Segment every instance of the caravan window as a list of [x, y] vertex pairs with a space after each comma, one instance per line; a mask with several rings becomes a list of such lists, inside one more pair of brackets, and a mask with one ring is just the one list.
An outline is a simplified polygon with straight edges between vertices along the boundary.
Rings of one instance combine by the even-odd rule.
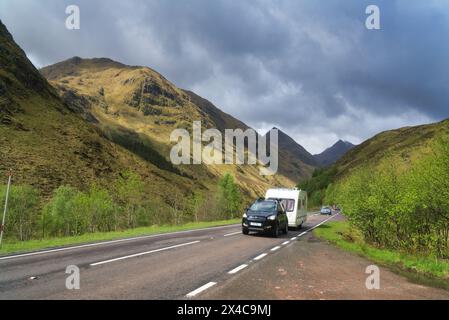
[[295, 200], [293, 199], [287, 199], [271, 198], [267, 199], [270, 200], [280, 200], [280, 201], [286, 210], [286, 212], [293, 212], [295, 208]]
[[287, 212], [293, 212], [294, 210], [295, 204], [295, 200], [291, 199], [283, 199], [282, 201], [285, 207]]

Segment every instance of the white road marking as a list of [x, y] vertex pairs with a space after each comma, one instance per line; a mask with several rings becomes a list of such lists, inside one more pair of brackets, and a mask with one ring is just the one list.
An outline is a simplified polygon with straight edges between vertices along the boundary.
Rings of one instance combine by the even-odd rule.
[[181, 247], [195, 244], [200, 242], [199, 240], [197, 241], [189, 242], [162, 248], [144, 252], [139, 253], [120, 257], [94, 263], [91, 263], [90, 266], [96, 266], [104, 264], [122, 260], [141, 256], [154, 253], [168, 250]]
[[152, 235], [135, 237], [131, 238], [122, 239], [106, 241], [82, 245], [66, 247], [63, 248], [53, 249], [42, 251], [38, 251], [29, 253], [13, 255], [10, 256], [0, 257], [0, 261], [5, 260], [18, 258], [37, 255], [65, 251], [78, 249], [98, 246], [130, 241], [151, 238], [169, 235], [174, 235], [187, 233], [192, 232], [218, 229], [235, 226], [235, 225], [220, 226], [214, 227], [180, 231], [174, 232], [154, 234]]
[[311, 231], [317, 228], [328, 221], [338, 216], [340, 214], [336, 214], [336, 215], [330, 217], [323, 221], [311, 228], [307, 230], [307, 232]]
[[216, 282], [210, 282], [206, 284], [191, 292], [186, 295], [187, 298], [191, 298], [208, 289], [217, 284]]
[[249, 266], [247, 264], [243, 264], [235, 268], [228, 272], [228, 274], [234, 274], [238, 272], [247, 267]]
[[229, 233], [230, 234], [225, 234], [224, 237], [227, 237], [239, 234], [243, 233], [240, 231], [239, 232]]
[[[286, 245], [290, 243], [290, 241], [294, 241], [303, 236], [307, 234], [308, 232], [313, 230], [321, 225], [339, 215], [337, 213], [337, 215], [330, 217], [311, 228], [294, 237], [293, 237], [288, 241], [283, 242], [282, 245]], [[212, 286], [216, 284], [211, 282], [187, 295], [187, 297], [196, 295], [198, 293], [207, 289]], [[247, 264], [243, 264], [239, 266], [228, 272], [228, 274], [234, 274], [247, 267], [249, 266]], [[258, 256], [253, 259], [253, 260], [257, 261], [263, 259], [266, 255], [267, 257], [267, 253], [263, 253]], [[276, 246], [269, 250], [273, 252], [278, 250], [282, 247], [280, 246]], [[228, 234], [231, 235], [233, 234]]]
[[318, 224], [313, 227], [309, 229], [308, 229], [297, 236], [297, 237], [301, 237], [305, 235], [309, 232], [312, 231], [328, 221], [338, 216], [340, 214], [336, 214], [336, 215], [330, 217], [324, 220]]
[[253, 259], [257, 261], [265, 257], [266, 255], [267, 257], [267, 253], [262, 253], [264, 254], [261, 254]]

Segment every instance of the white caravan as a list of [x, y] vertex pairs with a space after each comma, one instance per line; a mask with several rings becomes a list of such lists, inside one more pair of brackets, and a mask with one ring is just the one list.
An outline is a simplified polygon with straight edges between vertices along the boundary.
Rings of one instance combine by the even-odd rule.
[[268, 199], [278, 199], [282, 201], [286, 210], [288, 218], [289, 227], [295, 228], [299, 228], [306, 222], [307, 218], [307, 202], [308, 200], [306, 191], [296, 189], [289, 189], [277, 188], [267, 190], [265, 198]]

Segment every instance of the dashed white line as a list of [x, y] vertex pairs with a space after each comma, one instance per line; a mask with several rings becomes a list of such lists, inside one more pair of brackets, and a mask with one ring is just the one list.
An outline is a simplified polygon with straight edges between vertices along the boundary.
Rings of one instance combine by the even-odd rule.
[[261, 254], [253, 259], [257, 261], [265, 257], [266, 255], [267, 257], [267, 253], [262, 253], [264, 254]]
[[186, 295], [187, 298], [191, 298], [208, 289], [212, 287], [218, 283], [215, 282], [210, 282], [206, 284], [191, 292]]
[[249, 266], [247, 264], [243, 264], [235, 268], [228, 272], [228, 274], [234, 274], [242, 270], [247, 267]]
[[241, 231], [237, 232], [231, 233], [228, 234], [225, 234], [224, 237], [227, 237], [239, 234], [241, 234]]
[[307, 230], [307, 232], [311, 231], [317, 228], [328, 221], [338, 216], [340, 214], [336, 214], [336, 215], [330, 217], [321, 222], [313, 227]]
[[141, 256], [154, 253], [168, 250], [181, 247], [195, 244], [200, 242], [199, 240], [191, 242], [185, 243], [157, 249], [149, 251], [134, 254], [120, 257], [94, 263], [91, 263], [90, 266], [96, 266], [104, 264], [122, 260]]
[[[216, 282], [210, 282], [191, 292], [186, 295], [187, 298], [191, 298], [208, 289], [216, 285]], [[298, 238], [304, 235], [318, 227], [333, 218], [339, 214], [331, 217], [325, 220], [313, 227], [292, 238], [288, 241], [283, 242], [282, 245], [286, 245], [290, 243], [290, 241], [295, 241]], [[234, 274], [244, 269], [249, 266], [247, 264], [243, 264], [229, 271], [228, 274]], [[196, 243], [201, 241], [195, 241], [193, 242], [179, 245], [156, 250], [152, 250], [155, 252], [169, 249], [174, 247], [191, 244]], [[263, 253], [252, 259], [257, 261], [262, 259], [268, 255], [267, 253]], [[276, 246], [269, 251], [273, 251], [279, 250], [282, 246]], [[237, 234], [241, 232], [234, 232], [236, 233], [231, 233], [223, 236], [231, 236]], [[124, 257], [116, 259], [110, 259], [114, 261], [123, 259], [128, 257]], [[147, 253], [138, 254], [138, 255], [147, 254]], [[152, 252], [147, 252], [150, 253]], [[136, 255], [131, 255], [134, 256]], [[127, 256], [130, 257], [132, 256]], [[107, 262], [102, 262], [105, 263]]]

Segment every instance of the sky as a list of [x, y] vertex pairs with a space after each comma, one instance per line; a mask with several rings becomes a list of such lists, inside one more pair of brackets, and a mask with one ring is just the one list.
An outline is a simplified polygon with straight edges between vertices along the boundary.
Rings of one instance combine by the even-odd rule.
[[[384, 130], [438, 121], [449, 117], [449, 1], [429, 0], [270, 0], [92, 0], [88, 1], [64, 0], [0, 0], [0, 18], [35, 65], [41, 67], [75, 56], [87, 58], [106, 57], [131, 65], [141, 65], [153, 68], [179, 87], [191, 90], [214, 103], [217, 107], [243, 121], [263, 134], [273, 127], [280, 128], [312, 153], [319, 153], [340, 139], [357, 144]], [[80, 30], [69, 30], [65, 27], [66, 7], [73, 4], [80, 7]], [[365, 25], [367, 5], [378, 5], [380, 12], [380, 30], [368, 30]]]

